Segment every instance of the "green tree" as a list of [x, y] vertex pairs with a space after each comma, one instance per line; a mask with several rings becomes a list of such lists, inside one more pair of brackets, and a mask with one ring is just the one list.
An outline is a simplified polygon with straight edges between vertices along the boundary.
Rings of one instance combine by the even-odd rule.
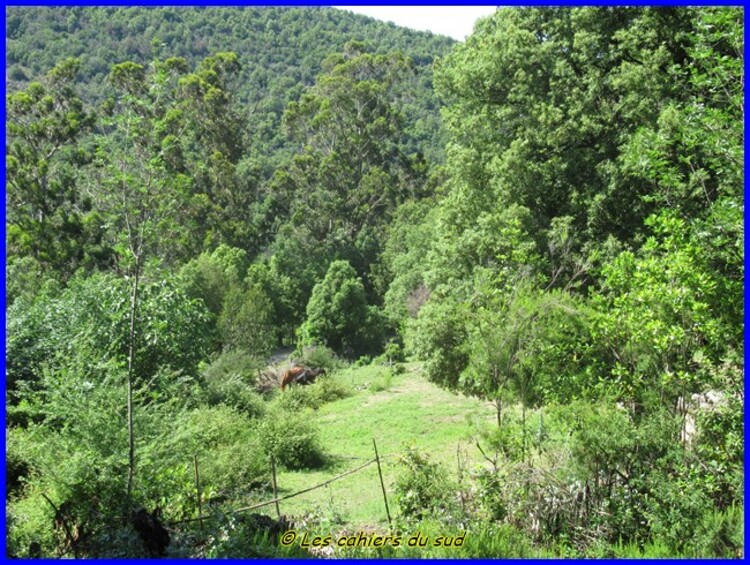
[[[139, 290], [147, 261], [172, 263], [180, 252], [180, 243], [191, 237], [190, 224], [182, 222], [182, 205], [186, 200], [190, 203], [192, 180], [182, 169], [187, 148], [197, 127], [213, 143], [217, 142], [202, 121], [199, 126], [189, 104], [198, 100], [207, 104], [216, 103], [218, 107], [199, 106], [197, 112], [207, 114], [211, 124], [222, 117], [222, 110], [226, 110], [223, 92], [214, 84], [206, 91], [188, 92], [187, 103], [183, 96], [184, 84], [193, 77], [180, 78], [187, 70], [185, 60], [171, 57], [163, 61], [157, 60], [148, 68], [133, 62], [120, 63], [112, 68], [108, 81], [119, 91], [119, 99], [104, 106], [108, 116], [102, 123], [102, 130], [98, 140], [96, 167], [91, 181], [97, 185], [98, 204], [106, 215], [118, 262], [118, 269], [130, 283], [130, 325], [128, 341], [128, 420], [130, 451], [128, 498], [131, 494], [134, 470], [134, 448], [133, 385], [138, 364], [139, 344]], [[236, 57], [227, 54], [207, 61], [206, 76], [219, 80], [236, 65]]]
[[593, 301], [599, 313], [594, 337], [603, 347], [611, 372], [611, 378], [618, 387], [623, 398], [640, 403], [653, 393], [668, 404], [676, 403], [677, 397], [695, 392], [710, 382], [710, 367], [720, 364], [720, 359], [735, 347], [735, 342], [726, 340], [733, 330], [723, 326], [711, 307], [711, 300], [715, 296], [716, 282], [705, 264], [701, 248], [690, 241], [686, 224], [672, 213], [666, 211], [648, 221], [655, 231], [637, 256], [630, 252], [624, 252], [604, 268], [603, 293]]
[[[32, 303], [21, 301], [8, 308], [7, 378], [11, 406], [43, 393], [40, 381], [45, 368], [82, 371], [95, 380], [96, 362], [109, 362], [120, 368], [128, 364], [130, 338], [130, 286], [125, 280], [112, 274], [95, 274], [88, 276], [77, 274], [64, 289], [46, 286]], [[189, 379], [197, 377], [197, 364], [208, 355], [211, 345], [215, 340], [208, 311], [201, 302], [188, 296], [175, 279], [167, 277], [160, 280], [148, 280], [141, 286], [134, 365], [134, 383], [138, 388], [150, 382], [154, 392], [158, 393], [168, 389], [174, 375], [180, 374]]]
[[[683, 95], [683, 89], [668, 71], [686, 59], [687, 35], [696, 12], [686, 9], [598, 8], [510, 9], [480, 21], [473, 35], [443, 60], [436, 72], [436, 88], [447, 104], [443, 118], [454, 140], [447, 153], [452, 197], [446, 202], [457, 234], [465, 233], [467, 240], [484, 217], [515, 206], [528, 214], [522, 225], [535, 244], [536, 256], [531, 268], [564, 288], [590, 256], [595, 259], [610, 238], [629, 244], [642, 235], [642, 222], [653, 210], [653, 204], [643, 198], [650, 193], [650, 185], [623, 173], [617, 161], [623, 145], [644, 126], [655, 124], [662, 102]], [[567, 254], [570, 258], [562, 264], [550, 250], [560, 232], [552, 222], [563, 217], [575, 235]]]
[[434, 241], [439, 235], [436, 220], [438, 209], [434, 200], [424, 199], [416, 202], [407, 202], [398, 208], [388, 228], [388, 233], [378, 267], [380, 277], [379, 286], [384, 297], [384, 311], [392, 325], [405, 329], [408, 320], [416, 316], [429, 295], [424, 279], [428, 266], [424, 259], [430, 251]]
[[315, 344], [325, 345], [337, 352], [349, 357], [378, 350], [382, 344], [371, 340], [377, 334], [379, 319], [376, 312], [368, 308], [363, 284], [352, 267], [348, 262], [339, 260], [332, 262], [324, 279], [314, 287], [307, 309], [307, 320], [299, 330], [301, 345]]
[[276, 342], [273, 320], [274, 311], [272, 302], [260, 286], [252, 286], [244, 290], [237, 286], [230, 289], [225, 298], [222, 310], [217, 323], [224, 350], [238, 349], [245, 351], [254, 356], [263, 358], [270, 354]]
[[168, 174], [167, 156], [178, 143], [179, 125], [166, 108], [168, 103], [160, 95], [183, 69], [182, 61], [173, 61], [149, 75], [143, 66], [132, 62], [119, 63], [112, 68], [108, 79], [121, 93], [120, 103], [105, 123], [98, 151], [97, 171], [99, 175], [101, 206], [111, 223], [111, 233], [119, 263], [118, 267], [128, 280], [130, 289], [129, 325], [127, 366], [127, 398], [129, 457], [126, 497], [130, 500], [135, 471], [134, 381], [136, 377], [137, 329], [140, 285], [147, 259], [156, 254], [157, 242], [161, 241], [156, 231], [156, 224], [168, 214], [167, 210], [176, 206], [175, 178]]
[[[272, 211], [287, 225], [283, 240], [278, 236], [272, 249], [287, 250], [294, 245], [287, 239], [302, 240], [296, 247], [314, 246], [319, 248], [316, 255], [325, 257], [324, 265], [334, 258], [347, 259], [363, 279], [370, 302], [376, 302], [369, 269], [382, 248], [385, 226], [399, 203], [422, 194], [424, 179], [424, 164], [419, 157], [410, 158], [402, 153], [400, 144], [404, 137], [401, 114], [394, 95], [394, 88], [412, 69], [411, 61], [400, 53], [377, 55], [365, 52], [363, 45], [350, 42], [342, 54], [332, 55], [323, 64], [323, 71], [297, 102], [290, 103], [284, 115], [284, 123], [290, 136], [298, 146], [298, 153], [275, 172], [268, 186], [276, 201]], [[305, 302], [310, 294], [303, 293]]]
[[243, 250], [222, 244], [210, 253], [204, 252], [184, 265], [180, 270], [180, 276], [189, 295], [202, 300], [213, 314], [218, 317], [222, 310], [227, 292], [234, 287], [239, 287], [247, 269], [247, 253]]
[[81, 188], [78, 169], [91, 160], [91, 153], [84, 140], [95, 124], [95, 116], [79, 96], [74, 85], [80, 69], [80, 60], [66, 59], [52, 69], [41, 82], [33, 82], [24, 90], [7, 95], [7, 133], [6, 156], [8, 257], [31, 256], [46, 272], [66, 279], [79, 267], [93, 268], [106, 266], [110, 259], [109, 250], [102, 240], [102, 220]]
[[575, 351], [586, 338], [578, 305], [569, 295], [561, 291], [536, 291], [525, 281], [519, 281], [512, 291], [505, 293], [479, 292], [472, 306], [472, 313], [467, 322], [469, 362], [461, 376], [460, 385], [462, 390], [492, 400], [495, 406], [498, 427], [502, 427], [504, 407], [514, 401], [521, 402], [522, 459], [527, 454], [527, 409], [539, 406], [546, 400], [545, 394], [554, 391], [553, 398], [570, 400], [582, 391], [577, 378], [584, 368]]
[[[135, 550], [127, 547], [129, 527], [124, 519], [135, 504], [151, 505], [162, 496], [168, 501], [176, 486], [167, 481], [171, 465], [162, 444], [174, 431], [170, 423], [186, 408], [198, 375], [198, 363], [208, 355], [212, 339], [209, 315], [202, 303], [189, 297], [169, 278], [141, 285], [135, 375], [132, 392], [137, 411], [135, 442], [140, 480], [133, 483], [132, 499], [122, 496], [129, 449], [127, 418], [122, 399], [127, 395], [127, 361], [129, 354], [129, 285], [119, 276], [97, 273], [85, 276], [81, 271], [62, 290], [44, 289], [30, 306], [20, 300], [9, 308], [8, 376], [11, 395], [7, 406], [9, 433], [17, 439], [12, 448], [23, 463], [19, 479], [23, 485], [8, 501], [12, 525], [9, 529], [9, 543], [19, 555], [27, 553], [30, 542], [39, 542], [45, 555], [70, 551], [79, 556], [105, 551], [119, 553]], [[57, 516], [79, 538], [71, 540], [54, 527], [55, 510], [43, 499], [44, 495], [63, 511]], [[122, 540], [113, 548], [113, 531]], [[184, 461], [193, 453], [183, 453]]]
[[176, 95], [179, 102], [178, 108], [189, 122], [178, 171], [189, 174], [192, 180], [191, 195], [194, 206], [189, 215], [190, 223], [197, 228], [197, 234], [192, 235], [193, 245], [217, 245], [223, 243], [237, 247], [245, 247], [248, 239], [254, 237], [252, 215], [256, 192], [252, 184], [254, 180], [251, 176], [243, 180], [237, 167], [245, 151], [246, 138], [245, 123], [235, 103], [234, 94], [236, 79], [242, 67], [235, 52], [220, 52], [201, 61], [194, 72], [181, 77]]

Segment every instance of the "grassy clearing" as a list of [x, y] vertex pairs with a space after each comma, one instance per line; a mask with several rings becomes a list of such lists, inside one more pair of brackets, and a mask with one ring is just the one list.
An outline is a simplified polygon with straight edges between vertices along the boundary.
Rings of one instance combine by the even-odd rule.
[[[472, 420], [493, 422], [494, 412], [489, 404], [447, 392], [425, 380], [416, 364], [408, 364], [404, 374], [392, 375], [386, 367], [372, 366], [345, 369], [337, 376], [351, 385], [355, 392], [352, 396], [324, 405], [311, 416], [319, 428], [322, 442], [332, 459], [326, 468], [307, 472], [279, 472], [278, 479], [280, 494], [287, 494], [323, 482], [335, 475], [356, 467], [374, 457], [372, 438], [376, 439], [383, 462], [384, 481], [390, 494], [397, 474], [397, 454], [409, 447], [416, 447], [427, 452], [455, 475], [457, 467], [456, 453], [458, 446], [472, 464], [481, 461], [480, 455], [472, 440], [473, 431]], [[294, 515], [312, 511], [333, 523], [346, 522], [352, 525], [375, 525], [386, 520], [376, 465], [372, 466], [324, 487], [282, 503], [282, 513]], [[398, 511], [391, 496], [389, 500], [392, 515]]]

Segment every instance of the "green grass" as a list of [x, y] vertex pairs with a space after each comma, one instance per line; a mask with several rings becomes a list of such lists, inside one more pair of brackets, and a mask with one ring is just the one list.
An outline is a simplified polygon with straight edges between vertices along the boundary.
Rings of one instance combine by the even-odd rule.
[[[338, 377], [351, 385], [355, 392], [352, 396], [325, 404], [311, 416], [320, 429], [321, 440], [330, 460], [325, 468], [313, 471], [278, 473], [279, 494], [284, 495], [321, 483], [335, 475], [356, 467], [374, 456], [372, 439], [376, 440], [383, 463], [383, 472], [392, 516], [398, 512], [392, 493], [392, 487], [398, 473], [397, 454], [412, 446], [427, 452], [434, 461], [442, 462], [454, 477], [457, 471], [457, 449], [459, 445], [467, 467], [480, 461], [481, 457], [472, 440], [473, 428], [471, 421], [478, 419], [493, 423], [494, 413], [492, 405], [445, 391], [425, 380], [416, 364], [407, 364], [405, 373], [399, 375], [391, 374], [388, 368], [373, 365], [339, 371]], [[372, 526], [386, 523], [385, 509], [376, 466], [372, 465], [362, 471], [346, 477], [327, 486], [281, 503], [282, 514], [297, 515], [312, 511], [352, 525]]]

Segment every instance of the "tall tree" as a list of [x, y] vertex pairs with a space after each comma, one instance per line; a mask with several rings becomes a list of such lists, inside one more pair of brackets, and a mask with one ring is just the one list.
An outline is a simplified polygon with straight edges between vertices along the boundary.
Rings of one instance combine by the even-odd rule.
[[24, 90], [9, 95], [7, 99], [6, 194], [9, 257], [32, 256], [47, 273], [67, 278], [80, 266], [101, 266], [107, 263], [109, 255], [102, 241], [101, 221], [79, 185], [78, 169], [92, 159], [84, 140], [95, 124], [95, 116], [78, 96], [74, 85], [80, 66], [80, 60], [66, 59], [49, 72], [41, 83], [33, 82]]
[[[641, 127], [655, 123], [662, 101], [681, 95], [679, 85], [669, 74], [670, 69], [683, 62], [686, 54], [685, 32], [690, 28], [692, 12], [686, 9], [600, 8], [504, 9], [478, 23], [475, 34], [443, 60], [436, 72], [436, 87], [448, 105], [443, 118], [454, 139], [449, 154], [452, 194], [447, 217], [454, 231], [469, 232], [488, 215], [515, 205], [529, 212], [524, 228], [534, 239], [538, 256], [534, 269], [564, 288], [588, 257], [601, 250], [608, 239], [628, 245], [642, 237], [642, 221], [653, 211], [653, 204], [644, 199], [651, 187], [624, 173], [617, 162], [623, 146]], [[575, 235], [569, 252], [583, 256], [583, 263], [569, 258], [564, 263], [567, 272], [560, 272], [559, 257], [549, 251], [556, 238], [554, 221], [567, 223]]]
[[222, 131], [220, 122], [234, 118], [228, 111], [228, 96], [222, 89], [227, 74], [237, 69], [236, 55], [221, 54], [206, 61], [197, 75], [186, 75], [187, 63], [179, 58], [157, 60], [147, 68], [131, 61], [113, 66], [109, 79], [120, 95], [105, 106], [106, 116], [102, 121], [92, 185], [98, 199], [98, 205], [106, 217], [117, 258], [117, 269], [130, 283], [127, 391], [129, 450], [127, 493], [130, 498], [135, 472], [135, 453], [133, 392], [137, 369], [139, 293], [142, 277], [148, 261], [170, 265], [189, 249], [194, 227], [187, 219], [196, 212], [195, 186], [188, 159], [197, 151], [196, 140], [200, 138], [213, 153], [199, 165], [211, 170], [211, 162], [224, 160], [223, 150], [231, 155], [238, 150], [231, 137], [232, 127]]
[[168, 174], [167, 157], [173, 150], [186, 127], [167, 113], [169, 84], [183, 68], [184, 61], [174, 61], [148, 74], [142, 65], [130, 62], [121, 63], [113, 67], [109, 77], [113, 85], [122, 93], [108, 120], [104, 121], [97, 163], [100, 174], [100, 206], [105, 211], [110, 222], [118, 259], [118, 270], [129, 280], [130, 294], [127, 369], [127, 393], [128, 467], [126, 498], [130, 501], [135, 474], [134, 388], [136, 375], [137, 323], [141, 279], [147, 257], [154, 253], [157, 240], [156, 224], [160, 217], [159, 211], [175, 207], [174, 179]]
[[[367, 52], [361, 43], [349, 43], [343, 53], [330, 56], [323, 64], [323, 72], [297, 102], [290, 103], [284, 115], [284, 122], [291, 138], [298, 144], [298, 152], [289, 162], [278, 169], [269, 183], [269, 194], [274, 203], [272, 210], [284, 223], [272, 248], [278, 257], [277, 265], [288, 264], [296, 270], [294, 256], [309, 254], [301, 250], [309, 246], [316, 248], [313, 255], [317, 260], [316, 279], [322, 277], [330, 261], [336, 259], [348, 260], [362, 278], [370, 302], [377, 302], [369, 270], [382, 248], [385, 227], [399, 202], [422, 195], [425, 167], [420, 158], [404, 156], [399, 145], [403, 140], [402, 119], [395, 95], [395, 86], [412, 68], [411, 61], [399, 53], [376, 55]], [[302, 311], [316, 280], [305, 280], [298, 311]]]

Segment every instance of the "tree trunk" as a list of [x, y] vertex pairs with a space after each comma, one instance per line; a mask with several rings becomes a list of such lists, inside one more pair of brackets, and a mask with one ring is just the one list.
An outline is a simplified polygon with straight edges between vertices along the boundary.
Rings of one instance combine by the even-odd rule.
[[495, 401], [497, 422], [498, 428], [502, 428], [502, 401], [500, 396], [501, 394], [499, 383], [499, 372], [496, 363], [493, 367], [493, 386], [495, 390], [497, 395]]
[[134, 417], [133, 394], [133, 380], [135, 349], [135, 333], [136, 315], [138, 300], [138, 296], [140, 272], [140, 255], [136, 259], [134, 271], [134, 279], [131, 292], [130, 315], [130, 322], [128, 346], [127, 400], [127, 418], [129, 449], [128, 450], [128, 473], [126, 497], [130, 504], [135, 470], [134, 447]]
[[527, 438], [526, 435], [526, 407], [524, 402], [522, 400], [522, 463], [525, 463]]

